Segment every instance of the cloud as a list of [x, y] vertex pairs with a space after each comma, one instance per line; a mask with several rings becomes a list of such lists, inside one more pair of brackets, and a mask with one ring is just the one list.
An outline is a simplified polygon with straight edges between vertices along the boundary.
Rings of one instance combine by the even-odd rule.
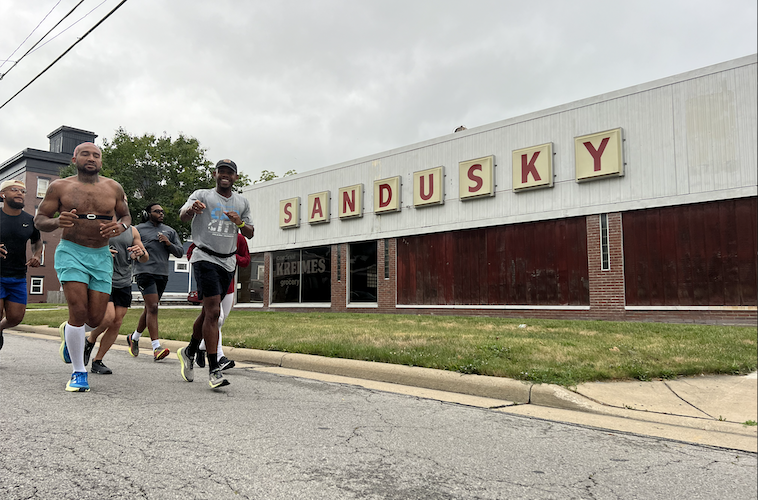
[[[467, 2], [439, 0], [353, 2], [345, 0], [305, 1], [182, 1], [128, 2], [33, 85], [0, 112], [0, 162], [26, 147], [47, 148], [46, 134], [64, 124], [93, 131], [107, 138], [120, 126], [130, 132], [196, 136], [212, 161], [224, 156], [234, 158], [244, 172], [256, 179], [263, 168], [282, 174], [288, 170], [307, 171], [449, 134], [459, 125], [474, 127], [691, 70], [756, 52], [756, 3], [745, 0], [678, 2], [669, 0], [632, 2], [562, 1], [523, 2], [474, 0]], [[24, 61], [0, 82], [0, 103], [4, 102], [118, 2], [109, 0], [80, 24]], [[7, 0], [0, 8], [0, 59], [11, 53], [51, 7], [21, 0]], [[75, 0], [63, 0], [49, 20], [53, 22], [74, 5]], [[84, 14], [100, 1], [86, 0], [80, 9]]]

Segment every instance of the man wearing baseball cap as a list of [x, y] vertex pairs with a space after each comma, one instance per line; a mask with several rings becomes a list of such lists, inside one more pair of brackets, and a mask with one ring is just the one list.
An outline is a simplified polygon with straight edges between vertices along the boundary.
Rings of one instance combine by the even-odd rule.
[[[4, 202], [0, 215], [0, 350], [3, 346], [3, 330], [18, 325], [24, 317], [27, 301], [27, 266], [38, 267], [42, 261], [43, 244], [39, 230], [34, 227], [33, 216], [23, 210], [25, 201], [26, 187], [21, 180], [8, 180], [0, 184], [0, 199]], [[26, 249], [27, 241], [31, 241], [32, 257], [26, 261]]]
[[205, 339], [209, 370], [209, 385], [213, 389], [228, 385], [229, 381], [224, 376], [218, 362], [217, 351], [219, 328], [220, 305], [233, 278], [236, 266], [237, 236], [238, 232], [248, 239], [252, 238], [254, 233], [248, 199], [232, 191], [234, 183], [238, 178], [237, 164], [231, 160], [225, 159], [218, 162], [213, 175], [217, 186], [213, 189], [202, 189], [194, 191], [179, 212], [182, 222], [192, 221], [192, 237], [195, 247], [191, 258], [198, 290], [198, 296], [202, 301], [202, 310], [194, 323], [192, 337], [188, 346], [180, 349], [177, 354], [180, 361], [182, 378], [189, 383], [193, 381], [194, 358], [199, 347], [201, 340]]

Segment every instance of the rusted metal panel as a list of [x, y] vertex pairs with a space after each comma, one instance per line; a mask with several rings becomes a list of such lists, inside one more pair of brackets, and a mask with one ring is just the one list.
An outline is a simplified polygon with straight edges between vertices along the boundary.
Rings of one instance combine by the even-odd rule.
[[755, 197], [628, 212], [623, 214], [626, 303], [631, 306], [756, 306], [756, 276], [758, 244], [756, 240], [757, 212], [758, 204]]
[[482, 229], [400, 238], [398, 246], [398, 303], [404, 305], [589, 305], [589, 297], [585, 218], [580, 217], [561, 220], [493, 227]]

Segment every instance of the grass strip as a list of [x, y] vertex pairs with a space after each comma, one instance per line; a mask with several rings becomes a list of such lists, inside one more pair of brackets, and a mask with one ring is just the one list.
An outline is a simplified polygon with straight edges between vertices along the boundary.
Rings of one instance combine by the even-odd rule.
[[[224, 345], [240, 347], [416, 366], [569, 386], [592, 381], [637, 379], [643, 381], [704, 374], [745, 374], [756, 370], [758, 363], [758, 328], [752, 327], [685, 324], [518, 319], [481, 317], [342, 313], [304, 313], [234, 310], [222, 328]], [[160, 338], [189, 341], [193, 323], [200, 309], [162, 309], [159, 313]], [[67, 309], [53, 310], [28, 309], [24, 324], [56, 327], [68, 317]], [[143, 309], [134, 308], [127, 313], [120, 334], [132, 332]]]

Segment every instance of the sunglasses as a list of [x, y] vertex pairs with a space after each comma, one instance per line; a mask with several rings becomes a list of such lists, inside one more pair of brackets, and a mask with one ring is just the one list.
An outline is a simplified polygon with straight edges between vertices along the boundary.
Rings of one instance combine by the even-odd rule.
[[16, 192], [23, 194], [27, 194], [27, 190], [22, 188], [12, 187], [9, 188], [10, 191], [15, 193]]
[[165, 214], [165, 211], [163, 210], [152, 210], [153, 213], [164, 214]]

